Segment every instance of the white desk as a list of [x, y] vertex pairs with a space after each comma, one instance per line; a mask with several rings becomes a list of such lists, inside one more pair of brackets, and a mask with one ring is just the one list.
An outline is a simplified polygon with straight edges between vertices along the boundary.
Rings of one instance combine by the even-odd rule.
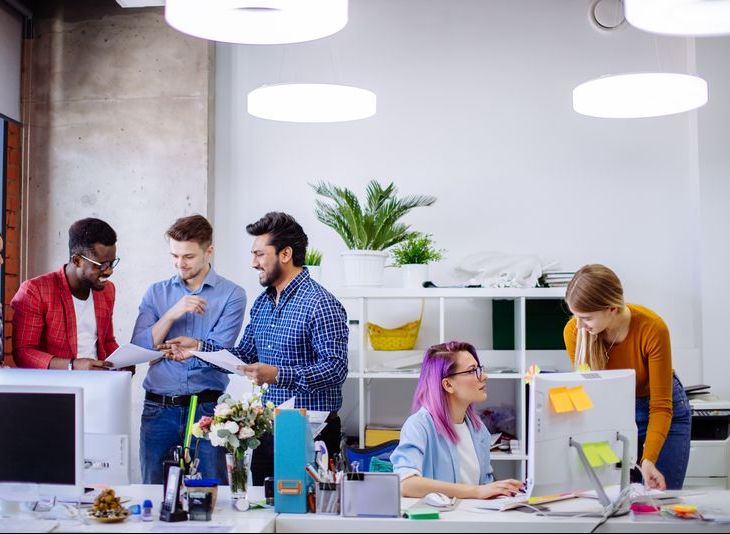
[[[159, 522], [160, 505], [162, 498], [162, 485], [133, 485], [114, 488], [118, 496], [132, 498], [123, 505], [140, 504], [146, 499], [153, 501], [153, 522], [147, 522], [127, 520], [117, 524], [103, 524], [86, 517], [84, 523], [74, 519], [68, 520], [59, 520], [59, 526], [52, 532], [166, 532], [170, 533], [183, 532], [219, 532], [222, 530], [209, 528], [218, 524], [229, 527], [228, 532], [243, 533], [257, 533], [274, 532], [276, 515], [273, 509], [239, 512], [232, 508], [229, 487], [219, 487], [218, 499], [211, 522], [191, 521], [176, 523]], [[253, 487], [249, 493], [251, 500], [259, 500], [263, 498], [263, 487]], [[4, 531], [2, 519], [0, 520], [0, 532]], [[82, 509], [80, 513], [85, 514], [87, 509]]]
[[[309, 534], [324, 532], [409, 532], [420, 533], [443, 532], [589, 532], [597, 524], [598, 518], [548, 518], [516, 511], [506, 512], [469, 511], [475, 501], [463, 501], [458, 509], [452, 512], [442, 513], [439, 520], [412, 520], [400, 518], [353, 518], [308, 514], [276, 514], [272, 509], [241, 512], [232, 509], [228, 487], [221, 487], [212, 522], [193, 521], [178, 523], [164, 523], [158, 521], [162, 491], [161, 486], [147, 486], [138, 485], [116, 488], [117, 495], [132, 498], [131, 502], [125, 504], [141, 503], [145, 498], [154, 502], [153, 522], [133, 522], [128, 520], [119, 524], [102, 524], [90, 519], [83, 523], [76, 520], [61, 520], [54, 532], [221, 532], [210, 527], [223, 524], [228, 532], [247, 533], [272, 532], [305, 532]], [[598, 532], [630, 532], [634, 533], [657, 532], [685, 533], [689, 532], [730, 533], [730, 525], [720, 525], [709, 523], [657, 520], [649, 522], [632, 522], [629, 516], [610, 519]], [[712, 489], [701, 495], [684, 497], [685, 503], [724, 508], [730, 513], [730, 491]], [[551, 504], [550, 509], [554, 511], [587, 511], [596, 509], [597, 503], [585, 500], [571, 500]], [[262, 487], [254, 487], [250, 493], [253, 501], [263, 497]], [[403, 509], [412, 505], [416, 499], [403, 499]], [[0, 533], [3, 526], [0, 519]]]
[[[598, 522], [599, 518], [567, 518], [543, 517], [518, 511], [502, 512], [489, 511], [477, 512], [468, 511], [474, 501], [462, 501], [458, 509], [451, 512], [442, 513], [440, 520], [412, 520], [400, 518], [349, 518], [336, 516], [279, 514], [276, 520], [276, 532], [305, 532], [309, 533], [348, 532], [410, 532], [417, 533], [450, 532], [589, 532]], [[634, 532], [638, 533], [653, 532], [730, 532], [730, 525], [721, 525], [691, 521], [660, 520], [649, 522], [634, 522], [627, 516], [609, 519], [597, 532]], [[684, 502], [690, 504], [722, 506], [730, 512], [730, 491], [712, 490], [703, 495], [685, 497]], [[597, 503], [585, 500], [571, 500], [550, 504], [550, 511], [583, 511], [596, 510]], [[416, 499], [403, 499], [403, 509], [415, 503]]]

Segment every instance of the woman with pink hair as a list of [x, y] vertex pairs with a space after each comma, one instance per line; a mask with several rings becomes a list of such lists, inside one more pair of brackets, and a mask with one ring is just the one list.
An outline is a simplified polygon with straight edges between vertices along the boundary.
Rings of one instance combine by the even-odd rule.
[[522, 482], [511, 479], [495, 482], [490, 461], [490, 434], [477, 415], [474, 405], [487, 399], [486, 378], [474, 347], [468, 343], [453, 341], [433, 346], [426, 351], [422, 365], [420, 377], [413, 401], [413, 413], [403, 425], [399, 444], [391, 456], [394, 470], [401, 477], [401, 492], [404, 497], [422, 497], [428, 493], [439, 492], [451, 497], [479, 499], [514, 495], [522, 486]]

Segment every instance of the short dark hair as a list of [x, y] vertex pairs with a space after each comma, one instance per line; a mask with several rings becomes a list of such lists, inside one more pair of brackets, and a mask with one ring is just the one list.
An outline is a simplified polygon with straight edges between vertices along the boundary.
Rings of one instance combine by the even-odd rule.
[[266, 234], [270, 234], [269, 245], [274, 246], [277, 254], [287, 247], [291, 247], [293, 252], [293, 263], [296, 267], [300, 267], [304, 265], [306, 249], [308, 244], [308, 238], [300, 224], [290, 215], [282, 212], [270, 212], [256, 222], [248, 225], [246, 229], [249, 234], [253, 236], [260, 236]]
[[101, 244], [107, 246], [116, 245], [117, 237], [116, 233], [109, 224], [99, 219], [93, 218], [86, 218], [74, 222], [69, 229], [69, 250], [70, 256], [92, 251], [96, 244]]
[[192, 241], [197, 243], [204, 249], [211, 245], [213, 238], [213, 228], [207, 219], [201, 215], [197, 214], [191, 216], [179, 218], [175, 222], [166, 232], [167, 237], [175, 241]]

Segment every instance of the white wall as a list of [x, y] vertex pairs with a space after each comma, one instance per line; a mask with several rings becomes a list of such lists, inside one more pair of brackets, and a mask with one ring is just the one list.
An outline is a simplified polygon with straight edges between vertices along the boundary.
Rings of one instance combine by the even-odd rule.
[[0, 115], [4, 115], [16, 121], [20, 121], [20, 96], [21, 74], [22, 37], [22, 20], [19, 15], [10, 12], [7, 8], [0, 4]]
[[730, 263], [730, 243], [728, 236], [730, 225], [730, 155], [728, 149], [728, 135], [730, 127], [730, 74], [728, 59], [730, 55], [730, 37], [697, 40], [698, 69], [708, 81], [710, 94], [709, 103], [701, 110], [699, 118], [699, 153], [702, 233], [700, 237], [702, 274], [703, 350], [704, 383], [712, 385], [712, 389], [726, 399], [730, 397], [730, 358], [728, 354], [727, 331], [728, 304], [730, 300], [730, 289], [728, 285], [728, 267]]
[[[581, 116], [572, 111], [571, 91], [578, 83], [608, 73], [662, 69], [686, 71], [694, 58], [691, 40], [657, 37], [626, 27], [611, 33], [597, 32], [588, 21], [589, 0], [545, 1], [531, 0], [459, 1], [407, 0], [351, 0], [349, 26], [329, 39], [286, 47], [217, 46], [215, 210], [219, 270], [245, 286], [250, 296], [260, 291], [249, 265], [250, 240], [243, 227], [270, 209], [291, 212], [303, 225], [313, 246], [324, 250], [324, 284], [335, 289], [343, 282], [339, 254], [344, 248], [336, 234], [316, 221], [313, 212], [314, 194], [307, 184], [323, 178], [362, 191], [368, 179], [395, 180], [403, 193], [431, 193], [439, 199], [434, 207], [414, 211], [407, 221], [429, 233], [448, 251], [448, 259], [432, 269], [432, 279], [445, 283], [455, 279], [452, 270], [458, 260], [477, 250], [534, 253], [558, 259], [566, 269], [597, 261], [612, 266], [623, 279], [628, 300], [650, 306], [663, 316], [671, 328], [676, 366], [688, 384], [700, 380], [699, 271], [691, 254], [697, 236], [695, 122], [692, 113], [644, 120], [602, 120]], [[306, 125], [270, 122], [246, 115], [246, 93], [259, 85], [288, 81], [338, 81], [371, 89], [378, 95], [378, 115], [363, 121], [342, 124]], [[490, 331], [466, 306], [454, 312], [474, 328], [457, 333], [487, 347]], [[412, 320], [417, 309], [382, 310], [384, 323]], [[433, 341], [435, 321], [429, 322], [419, 344]], [[397, 273], [389, 273], [389, 284], [398, 284]]]

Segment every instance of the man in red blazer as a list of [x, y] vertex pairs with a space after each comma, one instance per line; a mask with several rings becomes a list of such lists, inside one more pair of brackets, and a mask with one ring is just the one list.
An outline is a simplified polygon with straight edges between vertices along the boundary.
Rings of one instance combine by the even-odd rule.
[[116, 255], [116, 233], [106, 222], [92, 218], [76, 221], [69, 229], [69, 245], [70, 261], [59, 270], [42, 275], [24, 282], [12, 300], [13, 316], [13, 352], [16, 366], [24, 368], [83, 370], [106, 370], [112, 365], [104, 360], [118, 347], [113, 330], [112, 316], [115, 299], [115, 289], [109, 278], [119, 260]]

